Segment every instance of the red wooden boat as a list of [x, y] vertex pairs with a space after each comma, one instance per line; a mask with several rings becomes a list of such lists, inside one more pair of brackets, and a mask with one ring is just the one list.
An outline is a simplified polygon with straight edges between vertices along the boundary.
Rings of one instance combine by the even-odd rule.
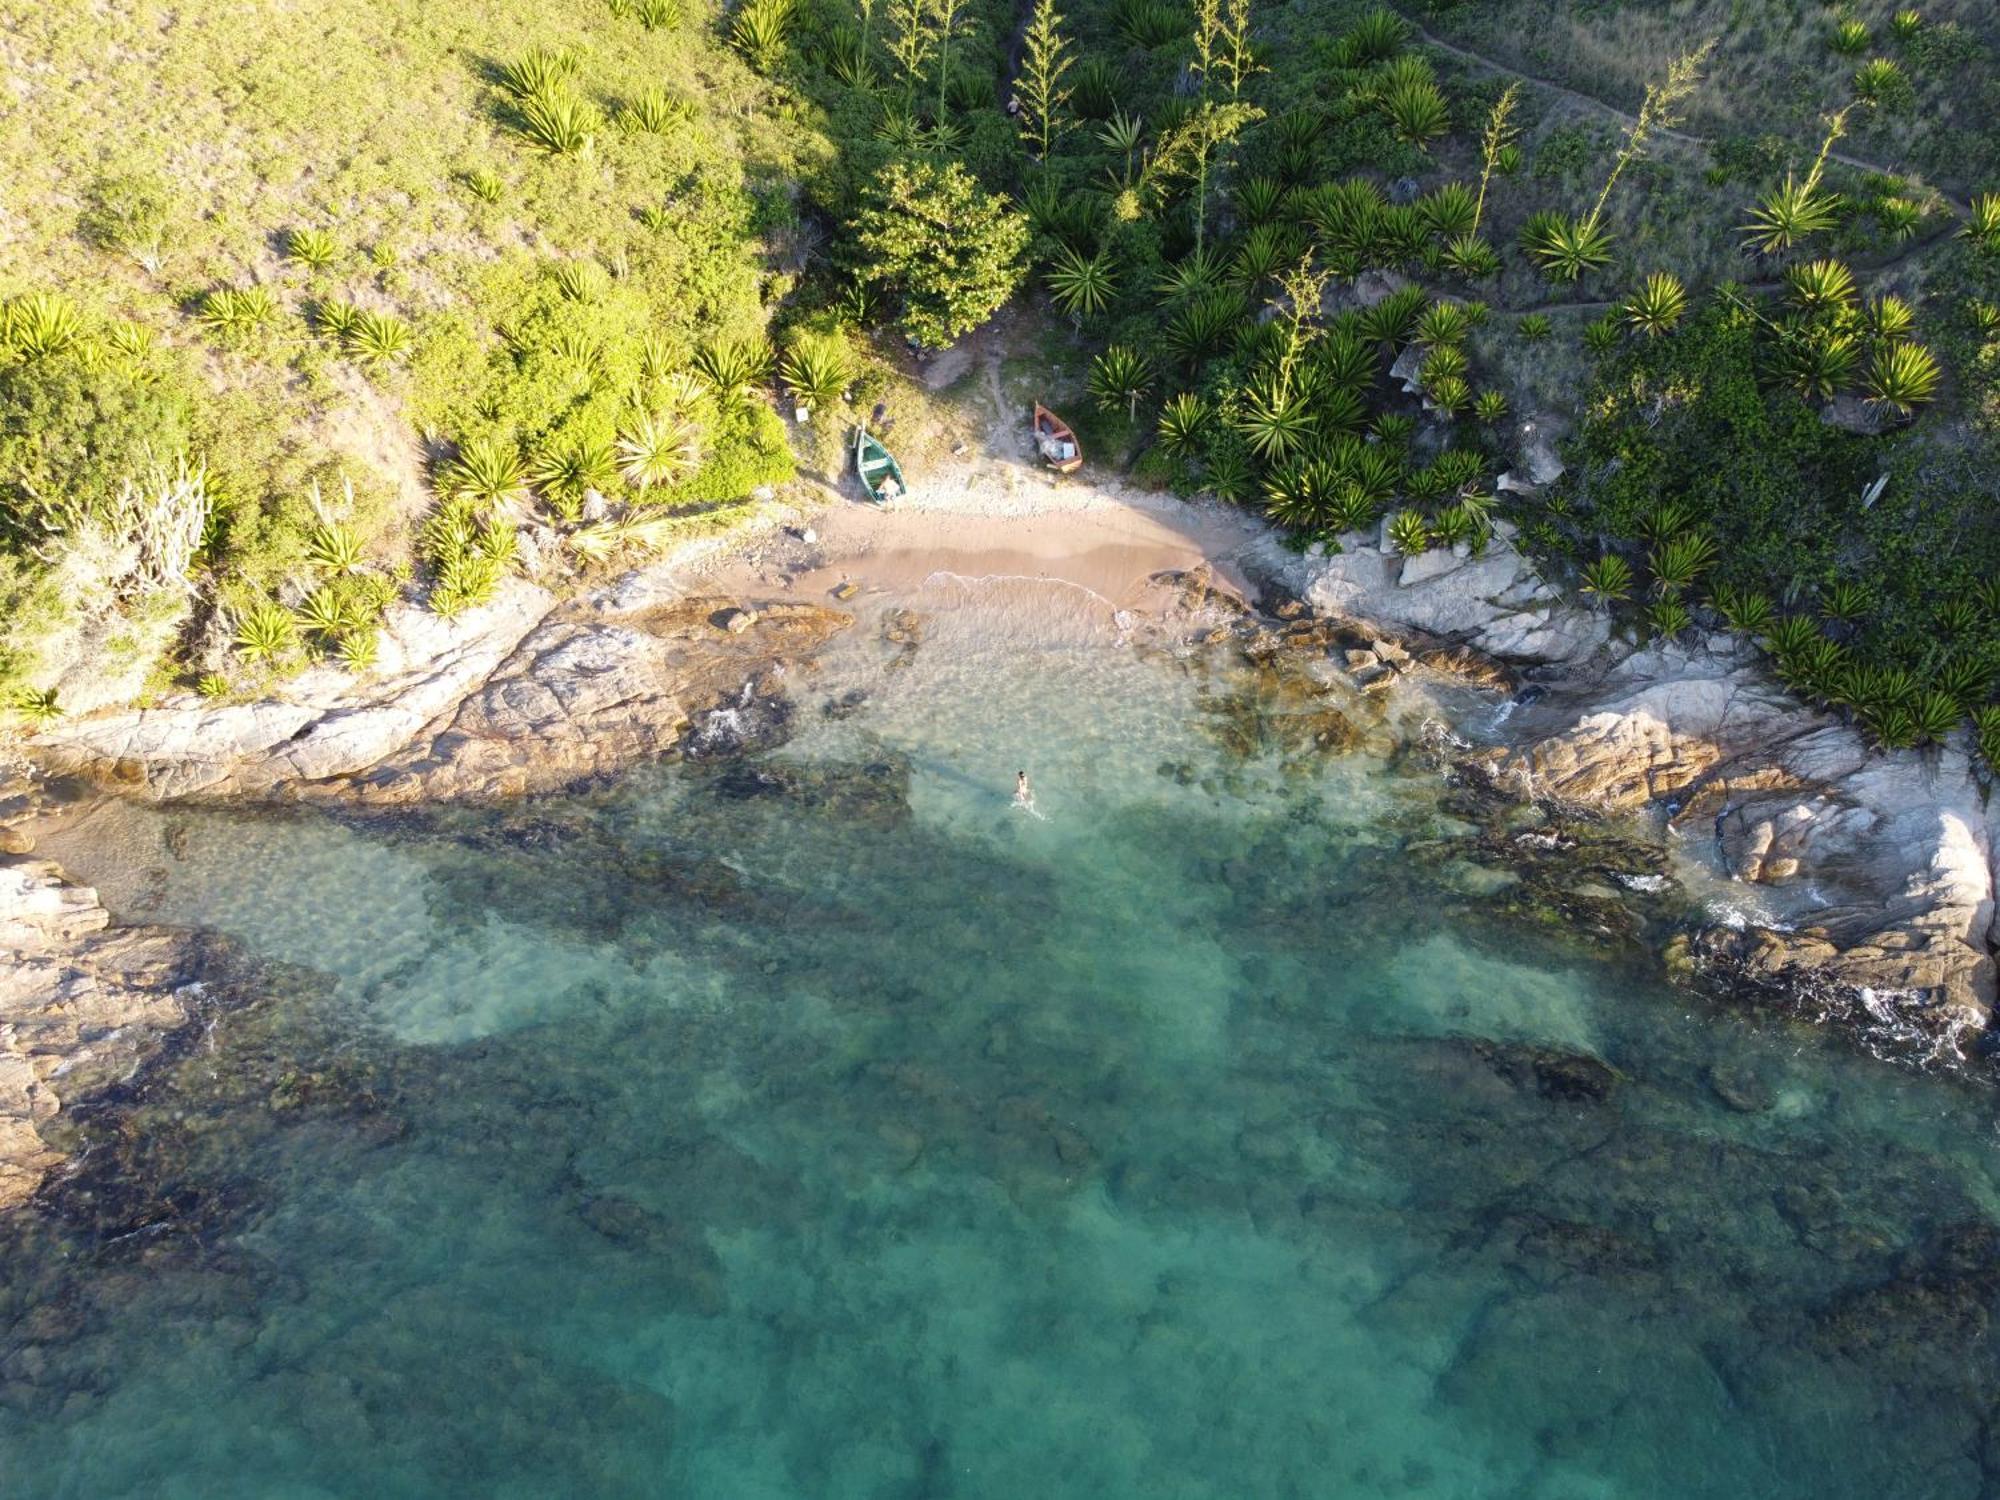
[[1058, 473], [1069, 474], [1081, 467], [1083, 460], [1080, 446], [1072, 429], [1052, 412], [1037, 402], [1033, 409], [1033, 433], [1038, 451], [1047, 465]]

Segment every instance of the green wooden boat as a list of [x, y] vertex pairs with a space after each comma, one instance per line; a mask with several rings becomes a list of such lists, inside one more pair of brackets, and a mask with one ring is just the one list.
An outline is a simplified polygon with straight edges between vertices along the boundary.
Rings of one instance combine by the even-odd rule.
[[863, 428], [857, 428], [855, 443], [855, 464], [860, 481], [870, 500], [879, 505], [906, 493], [904, 478], [899, 464], [882, 443]]

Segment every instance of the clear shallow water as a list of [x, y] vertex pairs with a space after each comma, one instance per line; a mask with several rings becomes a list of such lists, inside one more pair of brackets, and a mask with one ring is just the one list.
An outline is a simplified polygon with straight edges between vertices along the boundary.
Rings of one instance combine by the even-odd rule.
[[[70, 859], [132, 917], [213, 924], [272, 965], [262, 1001], [230, 1013], [150, 1091], [122, 1142], [101, 1129], [62, 1209], [0, 1245], [0, 1494], [27, 1496], [1247, 1497], [1252, 1496], [1975, 1496], [1983, 1493], [2000, 1254], [1990, 1095], [1884, 1066], [1813, 1034], [1704, 1007], [1659, 985], [1635, 946], [1559, 944], [1542, 928], [1492, 920], [1465, 851], [1436, 845], [1475, 818], [1418, 762], [1301, 753], [1273, 695], [1212, 665], [1089, 645], [1054, 618], [997, 637], [974, 592], [945, 597], [916, 653], [857, 639], [799, 691], [804, 732], [785, 750], [747, 762], [657, 770], [600, 795], [357, 823], [318, 813], [107, 812], [76, 837]], [[1008, 809], [1015, 768], [1034, 773], [1046, 822]], [[870, 696], [845, 718], [817, 713], [855, 688]]]

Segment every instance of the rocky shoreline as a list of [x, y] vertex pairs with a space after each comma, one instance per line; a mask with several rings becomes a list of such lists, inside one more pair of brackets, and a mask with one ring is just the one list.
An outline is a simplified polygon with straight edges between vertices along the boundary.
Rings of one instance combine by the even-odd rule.
[[[1331, 557], [1297, 557], [1264, 535], [1233, 558], [1259, 609], [1201, 568], [1158, 575], [1157, 638], [1238, 643], [1247, 662], [1315, 691], [1334, 678], [1347, 695], [1385, 704], [1400, 684], [1444, 680], [1473, 687], [1490, 710], [1483, 734], [1436, 737], [1446, 766], [1504, 802], [1588, 820], [1652, 819], [1675, 862], [1756, 888], [1763, 918], [1712, 922], [1675, 940], [1667, 962], [1705, 981], [1924, 1036], [1959, 1054], [1983, 1038], [1994, 1005], [1994, 852], [1983, 789], [1965, 752], [1871, 755], [1853, 728], [1789, 700], [1763, 677], [1748, 646], [1640, 648], [1614, 641], [1604, 617], [1566, 605], [1509, 545], [1405, 559], [1358, 535]], [[732, 754], [783, 738], [795, 679], [855, 615], [802, 597], [693, 589], [657, 569], [566, 603], [526, 582], [452, 622], [408, 608], [391, 616], [380, 672], [365, 684], [330, 670], [309, 671], [268, 701], [219, 706], [192, 699], [57, 724], [25, 746], [38, 772], [153, 800], [316, 799], [366, 806], [509, 797], [575, 786], [669, 754]], [[27, 1199], [64, 1159], [49, 1126], [59, 1113], [134, 1072], [201, 1012], [203, 946], [189, 933], [114, 925], [95, 895], [31, 852], [35, 795], [27, 784], [0, 811], [0, 991], [0, 1210]], [[1569, 920], [1599, 927], [1618, 895], [1546, 869], [1533, 882]], [[1364, 741], [1356, 714], [1315, 716], [1318, 749]], [[1666, 854], [1635, 854], [1631, 890], [1648, 890]], [[825, 557], [791, 558], [799, 577]]]

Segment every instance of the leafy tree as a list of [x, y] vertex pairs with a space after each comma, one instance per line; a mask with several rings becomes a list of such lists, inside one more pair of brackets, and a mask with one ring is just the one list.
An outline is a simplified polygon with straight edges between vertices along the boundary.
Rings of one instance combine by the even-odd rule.
[[1067, 106], [1071, 91], [1062, 80], [1073, 64], [1068, 42], [1059, 29], [1063, 19], [1050, 0], [1040, 0], [1023, 38], [1024, 49], [1023, 68], [1014, 88], [1020, 105], [1019, 122], [1020, 134], [1039, 162], [1047, 161], [1059, 136], [1068, 127]]
[[866, 257], [862, 278], [899, 294], [902, 304], [901, 327], [921, 346], [940, 349], [992, 316], [1020, 285], [1030, 233], [1025, 217], [985, 189], [959, 164], [919, 160], [891, 163], [854, 225], [856, 241]]

